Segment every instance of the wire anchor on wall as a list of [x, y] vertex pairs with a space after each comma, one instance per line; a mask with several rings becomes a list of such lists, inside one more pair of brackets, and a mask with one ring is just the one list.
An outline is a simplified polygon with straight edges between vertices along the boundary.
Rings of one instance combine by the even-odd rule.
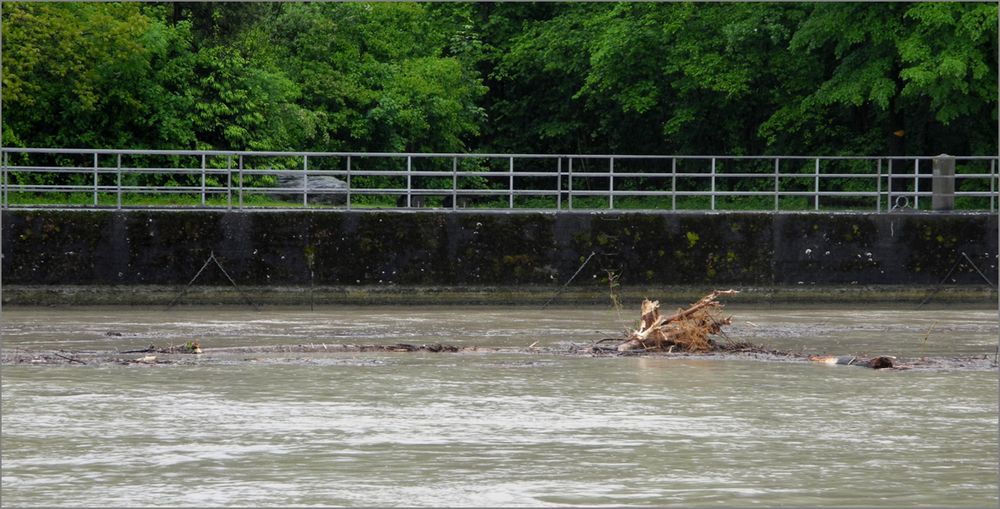
[[572, 282], [588, 263], [595, 255], [597, 251], [592, 251], [590, 254], [577, 270], [563, 286], [543, 305], [542, 309], [546, 309], [551, 302], [563, 292], [568, 285]]
[[192, 285], [209, 265], [213, 261], [241, 296], [246, 300], [248, 304], [256, 310], [257, 307], [246, 294], [244, 294], [232, 277], [228, 273], [222, 265], [220, 261], [214, 256], [214, 251], [211, 251], [209, 257], [186, 286], [168, 305], [168, 309], [172, 308], [182, 296], [186, 294]]
[[[956, 259], [955, 263], [940, 282], [926, 296], [917, 306], [916, 309], [920, 308], [930, 301], [933, 296], [940, 291], [945, 284], [959, 266], [965, 265], [961, 259]], [[990, 279], [986, 276], [965, 252], [960, 252], [961, 256], [968, 262], [967, 268], [973, 269], [985, 282], [991, 289], [995, 286]]]
[[968, 261], [971, 266], [981, 277], [987, 284], [991, 288], [995, 287], [990, 280], [979, 268], [965, 252], [961, 252], [961, 255]]

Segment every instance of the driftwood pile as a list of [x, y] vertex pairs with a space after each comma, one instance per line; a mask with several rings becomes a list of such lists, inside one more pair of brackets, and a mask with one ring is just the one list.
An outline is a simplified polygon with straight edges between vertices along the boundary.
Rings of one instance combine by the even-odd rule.
[[[793, 354], [766, 350], [750, 343], [734, 341], [724, 335], [722, 327], [731, 324], [732, 317], [721, 315], [723, 305], [716, 299], [738, 293], [734, 290], [715, 290], [684, 310], [680, 309], [670, 315], [661, 315], [659, 301], [643, 300], [641, 308], [641, 318], [638, 329], [626, 330], [626, 340], [611, 339], [602, 341], [621, 341], [613, 351], [621, 353], [650, 352], [663, 352], [667, 353], [682, 352], [696, 353], [713, 352], [758, 352], [789, 356]], [[868, 359], [849, 356], [829, 356], [809, 355], [807, 360], [829, 364], [851, 365], [879, 369], [894, 367], [893, 358], [881, 356]], [[722, 335], [724, 343], [720, 344], [711, 338], [716, 335]], [[594, 352], [608, 350], [596, 346]]]
[[641, 321], [638, 329], [629, 331], [627, 339], [616, 347], [619, 352], [625, 352], [638, 350], [651, 351], [668, 351], [705, 352], [717, 349], [717, 344], [709, 337], [720, 333], [723, 326], [731, 324], [731, 318], [721, 315], [722, 304], [717, 301], [718, 297], [737, 294], [736, 290], [716, 290], [685, 309], [681, 309], [670, 315], [660, 314], [659, 301], [644, 300], [641, 309]]

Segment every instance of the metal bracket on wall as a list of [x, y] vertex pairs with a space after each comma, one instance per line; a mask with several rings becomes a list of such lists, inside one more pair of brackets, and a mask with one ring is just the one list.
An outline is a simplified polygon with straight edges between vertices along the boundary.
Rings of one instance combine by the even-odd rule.
[[191, 286], [209, 265], [210, 263], [214, 262], [233, 286], [247, 302], [250, 306], [257, 310], [258, 308], [245, 293], [244, 294], [237, 284], [224, 268], [219, 260], [214, 255], [214, 251], [211, 251], [209, 257], [186, 286], [168, 305], [168, 309], [172, 308], [183, 295], [185, 295]]

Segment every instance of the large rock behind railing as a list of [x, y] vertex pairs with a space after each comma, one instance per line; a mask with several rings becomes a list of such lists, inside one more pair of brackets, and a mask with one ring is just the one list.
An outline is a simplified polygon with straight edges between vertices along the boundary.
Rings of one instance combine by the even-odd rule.
[[309, 203], [314, 203], [334, 205], [342, 205], [346, 203], [347, 183], [335, 177], [327, 175], [309, 175], [307, 181], [305, 176], [302, 172], [292, 171], [278, 173], [275, 187], [298, 190], [294, 192], [286, 192], [269, 194], [270, 197], [281, 200], [302, 202], [302, 191], [304, 187], [309, 196]]

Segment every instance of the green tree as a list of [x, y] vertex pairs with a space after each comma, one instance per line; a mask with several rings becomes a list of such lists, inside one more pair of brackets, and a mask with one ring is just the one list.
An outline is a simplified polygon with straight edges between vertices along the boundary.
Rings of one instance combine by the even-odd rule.
[[282, 67], [302, 89], [301, 105], [316, 117], [316, 131], [306, 146], [321, 150], [419, 151], [458, 151], [466, 149], [468, 140], [477, 135], [483, 112], [476, 102], [486, 91], [468, 61], [456, 56], [446, 56], [450, 35], [423, 4], [289, 4], [274, 26], [274, 37], [282, 51]]
[[[854, 149], [854, 153], [926, 154], [947, 151], [954, 153], [992, 153], [996, 150], [997, 8], [995, 4], [954, 3], [876, 4], [816, 4], [794, 34], [789, 49], [805, 61], [809, 56], [821, 61], [823, 70], [814, 85], [788, 100], [762, 130], [775, 143], [784, 135], [795, 138], [805, 131], [820, 129], [824, 119], [858, 119], [863, 129], [834, 136], [828, 143]], [[852, 144], [849, 135], [860, 137], [864, 141]]]
[[[801, 8], [793, 5], [743, 4], [620, 4], [589, 24], [596, 31], [586, 85], [578, 94], [592, 99], [607, 98], [615, 123], [603, 127], [602, 137], [619, 138], [619, 144], [632, 150], [660, 153], [710, 153], [751, 154], [765, 152], [765, 146], [755, 129], [773, 111], [776, 94], [788, 80], [797, 80], [803, 69], [786, 59], [784, 48], [790, 35], [788, 28], [801, 14]], [[636, 129], [620, 129], [624, 126], [640, 125], [647, 136], [636, 139]], [[638, 140], [643, 146], [629, 145]]]
[[473, 150], [554, 153], [883, 154], [996, 153], [997, 5], [986, 3], [429, 3], [4, 3], [3, 144], [29, 146], [296, 150], [445, 151]]
[[4, 144], [12, 145], [121, 148], [296, 149], [309, 131], [309, 115], [295, 105], [299, 90], [276, 65], [277, 57], [259, 30], [246, 29], [226, 45], [196, 45], [190, 20], [168, 23], [166, 7], [112, 3], [67, 3], [63, 4], [7, 4], [4, 11], [5, 56], [4, 61]]
[[183, 35], [144, 16], [136, 4], [6, 4], [4, 11], [3, 33], [5, 46], [3, 82], [4, 86], [4, 144], [68, 147], [146, 146], [169, 141], [175, 136], [187, 136], [184, 129], [162, 129], [151, 121], [162, 104], [152, 65]]
[[[489, 77], [491, 85], [491, 107], [490, 111], [492, 142], [496, 149], [517, 152], [564, 153], [592, 153], [606, 151], [606, 144], [597, 138], [595, 127], [600, 120], [595, 111], [576, 95], [585, 82], [589, 66], [589, 34], [584, 26], [595, 14], [609, 8], [601, 4], [560, 4], [556, 7], [534, 10], [512, 6], [503, 8], [497, 7], [499, 19], [494, 21], [495, 37], [509, 37], [508, 40], [488, 39], [492, 50], [489, 56], [493, 64]], [[530, 16], [520, 20], [515, 16]]]
[[524, 141], [543, 140], [547, 145], [587, 152], [676, 153], [761, 153], [765, 143], [755, 128], [769, 116], [783, 80], [804, 72], [786, 58], [790, 28], [802, 14], [799, 6], [755, 4], [711, 5], [624, 3], [620, 4], [561, 5], [546, 18], [526, 21], [521, 32], [512, 36], [508, 50], [501, 54], [495, 75], [504, 98], [496, 103], [510, 123], [507, 129], [518, 130], [521, 122], [528, 122], [528, 129], [521, 129]]

